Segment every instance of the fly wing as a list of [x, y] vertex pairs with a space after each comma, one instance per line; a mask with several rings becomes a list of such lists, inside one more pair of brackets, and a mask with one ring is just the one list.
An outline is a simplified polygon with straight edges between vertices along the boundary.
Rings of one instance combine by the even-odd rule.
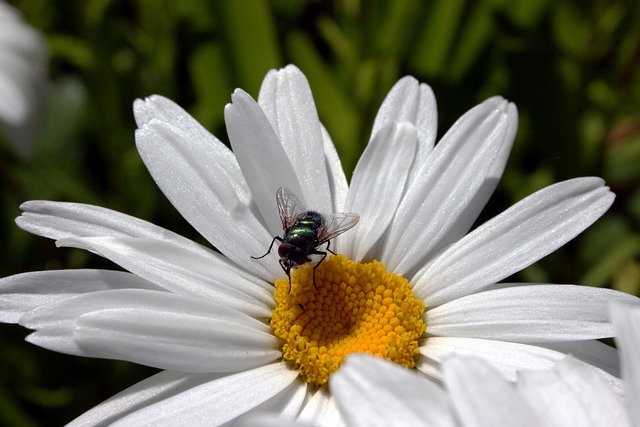
[[276, 193], [276, 200], [284, 232], [289, 230], [294, 224], [299, 214], [306, 212], [307, 210], [303, 203], [288, 189], [284, 187], [280, 187]]
[[360, 218], [358, 214], [352, 213], [334, 213], [325, 215], [325, 226], [320, 232], [317, 239], [317, 244], [318, 246], [334, 238], [352, 228], [357, 224]]

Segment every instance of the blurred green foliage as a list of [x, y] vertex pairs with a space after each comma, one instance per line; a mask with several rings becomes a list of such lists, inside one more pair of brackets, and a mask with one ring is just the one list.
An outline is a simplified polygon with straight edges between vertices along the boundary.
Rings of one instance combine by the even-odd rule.
[[[255, 97], [266, 71], [294, 62], [309, 78], [320, 116], [338, 147], [346, 172], [350, 173], [368, 139], [373, 118], [384, 96], [398, 78], [409, 73], [432, 86], [438, 99], [440, 135], [465, 111], [487, 97], [500, 94], [518, 104], [521, 128], [500, 186], [480, 221], [486, 220], [537, 189], [571, 177], [591, 175], [604, 177], [618, 197], [608, 214], [570, 244], [517, 275], [512, 280], [583, 284], [612, 287], [636, 294], [640, 292], [640, 3], [632, 0], [533, 0], [337, 1], [247, 0], [223, 1], [193, 0], [19, 0], [11, 1], [46, 38], [51, 57], [49, 102], [37, 151], [31, 159], [21, 162], [0, 140], [0, 224], [1, 276], [41, 269], [92, 267], [115, 268], [106, 261], [79, 251], [56, 249], [52, 241], [28, 235], [13, 224], [20, 203], [31, 198], [93, 203], [137, 216], [202, 241], [163, 197], [144, 168], [134, 146], [133, 99], [158, 93], [177, 101], [222, 140], [226, 140], [222, 111], [234, 88], [242, 87]], [[3, 325], [0, 331], [0, 425], [61, 425], [113, 394], [154, 371], [122, 362], [90, 360], [55, 354], [24, 343], [25, 329]]]

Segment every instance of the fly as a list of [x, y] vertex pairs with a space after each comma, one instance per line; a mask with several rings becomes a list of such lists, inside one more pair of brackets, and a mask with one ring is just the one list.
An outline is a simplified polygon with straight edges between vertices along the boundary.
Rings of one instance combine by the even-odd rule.
[[[250, 257], [254, 259], [261, 259], [270, 253], [275, 241], [281, 242], [278, 251], [280, 258], [279, 262], [289, 279], [289, 293], [291, 289], [291, 278], [290, 273], [291, 269], [311, 261], [310, 255], [322, 255], [322, 257], [313, 268], [313, 281], [316, 288], [315, 271], [328, 255], [327, 251], [335, 254], [330, 248], [330, 240], [345, 232], [355, 226], [359, 220], [359, 215], [352, 213], [342, 213], [322, 214], [316, 211], [308, 210], [292, 192], [281, 186], [276, 193], [276, 201], [283, 229], [283, 236], [274, 236], [267, 252], [259, 257]], [[327, 244], [326, 251], [317, 250], [323, 243]]]

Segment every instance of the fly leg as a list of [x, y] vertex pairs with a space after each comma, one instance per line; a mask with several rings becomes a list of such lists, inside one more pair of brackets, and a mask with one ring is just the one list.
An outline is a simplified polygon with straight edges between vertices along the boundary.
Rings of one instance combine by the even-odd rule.
[[290, 293], [292, 285], [291, 281], [291, 277], [290, 273], [291, 267], [285, 264], [284, 258], [283, 260], [282, 257], [279, 261], [280, 264], [283, 269], [286, 273], [288, 277], [289, 283], [289, 289], [288, 293]]
[[335, 255], [337, 254], [331, 250], [330, 249], [330, 239], [329, 241], [328, 239], [327, 244], [326, 250]]
[[315, 275], [317, 267], [324, 261], [328, 254], [324, 251], [317, 251], [317, 250], [313, 252], [313, 254], [322, 255], [323, 255], [321, 259], [319, 261], [313, 268], [313, 278], [314, 288], [317, 289]]
[[259, 259], [263, 258], [270, 253], [274, 244], [276, 240], [282, 243], [283, 243], [283, 239], [281, 237], [277, 236], [275, 236], [272, 241], [267, 252], [263, 255], [259, 257], [255, 257], [251, 256], [252, 259]]

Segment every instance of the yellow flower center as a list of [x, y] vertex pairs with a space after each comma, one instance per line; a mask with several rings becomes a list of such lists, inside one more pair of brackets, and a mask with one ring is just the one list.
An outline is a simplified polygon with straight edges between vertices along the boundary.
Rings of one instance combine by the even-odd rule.
[[334, 255], [322, 262], [316, 270], [316, 288], [313, 281], [313, 263], [292, 272], [290, 293], [288, 278], [276, 280], [275, 300], [277, 304], [270, 322], [276, 336], [285, 341], [282, 348], [284, 359], [290, 362], [310, 384], [322, 385], [328, 382], [330, 374], [336, 370], [348, 354], [358, 352], [376, 355], [410, 368], [414, 367], [419, 354], [418, 341], [427, 328], [422, 318], [424, 303], [413, 294], [410, 284], [404, 277], [387, 272], [385, 266], [377, 261], [362, 263], [352, 261], [342, 255]]

